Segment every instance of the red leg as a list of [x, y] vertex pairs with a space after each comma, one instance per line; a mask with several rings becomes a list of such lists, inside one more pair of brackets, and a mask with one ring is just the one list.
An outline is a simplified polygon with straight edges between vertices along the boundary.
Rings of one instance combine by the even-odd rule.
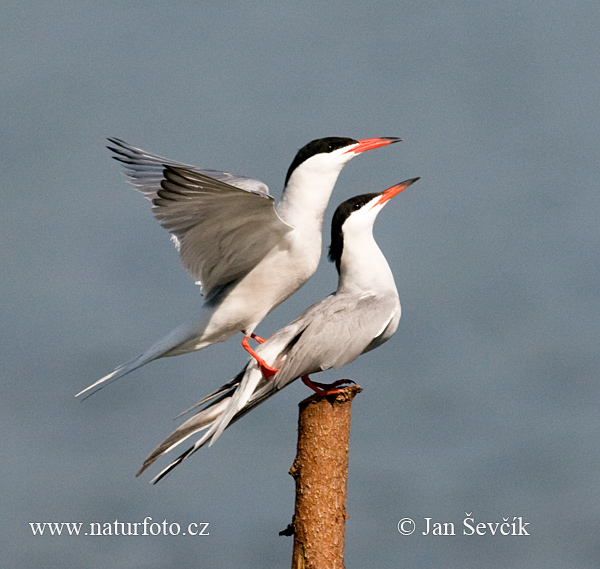
[[[254, 339], [260, 344], [264, 343], [265, 341], [265, 339], [251, 332], [250, 337]], [[246, 335], [245, 329], [240, 331], [245, 335]]]
[[274, 368], [270, 366], [250, 347], [249, 343], [249, 339], [246, 335], [242, 341], [242, 345], [251, 356], [254, 357], [260, 367], [262, 372], [264, 376], [267, 380], [276, 374], [279, 370]]
[[251, 337], [256, 340], [259, 344], [261, 344], [265, 342], [265, 339], [256, 335], [257, 334], [251, 333], [250, 337]]
[[314, 382], [310, 379], [308, 375], [305, 375], [301, 377], [302, 382], [320, 396], [324, 397], [325, 396], [341, 393], [343, 390], [336, 387], [348, 382], [355, 383], [350, 380], [339, 380], [330, 384], [325, 384]]

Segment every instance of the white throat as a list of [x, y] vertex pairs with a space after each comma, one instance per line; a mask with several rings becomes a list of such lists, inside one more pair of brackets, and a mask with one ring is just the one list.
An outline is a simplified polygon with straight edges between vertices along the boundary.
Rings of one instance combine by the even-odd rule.
[[372, 220], [362, 219], [351, 228], [345, 228], [343, 248], [340, 260], [340, 273], [338, 291], [351, 292], [397, 292], [392, 272], [386, 259], [376, 242], [373, 235], [373, 224], [375, 212]]
[[280, 201], [275, 208], [281, 219], [293, 227], [299, 229], [306, 227], [314, 228], [321, 232], [322, 221], [334, 187], [338, 177], [343, 167], [354, 155], [353, 153], [340, 154], [339, 152], [315, 155], [304, 162], [295, 169], [289, 179]]

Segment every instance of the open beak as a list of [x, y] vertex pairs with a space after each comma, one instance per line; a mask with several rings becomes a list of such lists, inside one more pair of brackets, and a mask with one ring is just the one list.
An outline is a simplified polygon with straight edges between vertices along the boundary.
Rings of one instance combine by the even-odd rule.
[[415, 178], [409, 179], [393, 186], [387, 189], [380, 194], [380, 198], [373, 206], [384, 204], [388, 201], [393, 197], [401, 192], [415, 182], [421, 178], [417, 177]]
[[377, 148], [398, 142], [400, 142], [402, 139], [394, 137], [382, 137], [378, 138], [374, 138], [359, 140], [358, 145], [354, 146], [345, 152], [352, 152], [356, 154], [361, 153], [365, 151]]

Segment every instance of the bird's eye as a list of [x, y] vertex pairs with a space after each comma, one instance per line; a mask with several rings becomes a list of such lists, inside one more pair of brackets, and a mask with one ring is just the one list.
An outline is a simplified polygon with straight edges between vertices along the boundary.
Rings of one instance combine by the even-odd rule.
[[327, 148], [328, 152], [332, 152], [334, 149], [334, 147], [332, 143], [328, 143]]
[[359, 203], [355, 203], [353, 207], [354, 210], [356, 211], [360, 209], [361, 209], [362, 205]]

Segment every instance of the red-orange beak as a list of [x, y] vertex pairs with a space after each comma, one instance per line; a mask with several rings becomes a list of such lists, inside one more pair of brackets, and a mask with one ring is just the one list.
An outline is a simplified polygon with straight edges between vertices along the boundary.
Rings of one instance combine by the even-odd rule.
[[400, 138], [392, 137], [381, 137], [379, 138], [374, 138], [359, 140], [357, 145], [347, 151], [348, 152], [352, 152], [357, 154], [362, 152], [398, 142], [402, 141]]
[[382, 192], [380, 199], [372, 206], [383, 204], [418, 180], [421, 178], [417, 177], [402, 182], [391, 187]]

